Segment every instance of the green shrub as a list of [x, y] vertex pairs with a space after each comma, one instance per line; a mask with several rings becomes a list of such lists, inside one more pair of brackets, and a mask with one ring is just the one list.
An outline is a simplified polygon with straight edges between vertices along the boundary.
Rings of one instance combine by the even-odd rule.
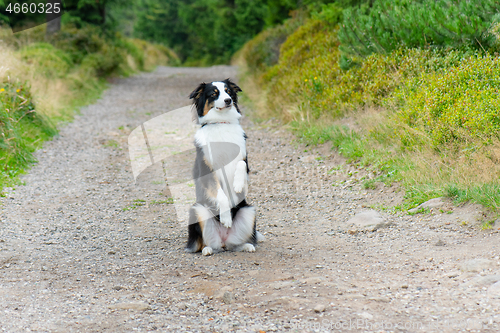
[[[500, 100], [499, 96], [500, 82], [500, 60], [496, 57], [487, 56], [483, 57], [471, 57], [463, 60], [456, 66], [448, 68], [445, 72], [425, 73], [409, 81], [407, 85], [401, 86], [394, 96], [404, 102], [397, 113], [396, 122], [403, 122], [412, 128], [422, 130], [429, 136], [434, 147], [438, 148], [451, 142], [460, 142], [464, 144], [480, 139], [487, 140], [493, 137], [500, 137]], [[411, 138], [416, 133], [408, 130], [402, 138], [403, 145], [407, 146], [419, 141]]]
[[142, 70], [144, 69], [145, 61], [145, 54], [143, 50], [132, 40], [126, 39], [119, 39], [118, 45], [125, 50], [126, 53], [132, 57], [137, 65], [138, 69]]
[[[59, 32], [51, 36], [48, 41], [58, 49], [62, 50], [70, 55], [73, 63], [78, 64], [82, 62], [85, 57], [89, 54], [97, 53], [101, 51], [105, 44], [114, 41], [105, 39], [102, 31], [97, 27], [89, 25], [83, 27], [79, 29], [72, 25], [65, 25]], [[38, 38], [43, 38], [42, 36], [38, 36]]]
[[[321, 10], [311, 13], [311, 17], [316, 20], [322, 21], [326, 22], [330, 24], [337, 24], [342, 19], [343, 9], [337, 2], [326, 4], [321, 4]], [[349, 7], [348, 5], [344, 7]]]
[[48, 43], [34, 43], [25, 47], [20, 50], [21, 59], [35, 68], [37, 72], [49, 78], [60, 78], [65, 76], [68, 72], [72, 64], [71, 58], [68, 54], [61, 50], [54, 48], [54, 46]]
[[[325, 107], [327, 102], [325, 98], [331, 85], [330, 78], [338, 76], [340, 70], [336, 64], [338, 60], [338, 40], [336, 36], [336, 30], [331, 26], [321, 21], [313, 20], [307, 20], [304, 25], [300, 27], [288, 37], [285, 43], [281, 46], [279, 63], [271, 68], [263, 75], [263, 80], [268, 84], [269, 95], [274, 97], [268, 100], [269, 106], [275, 115], [291, 120], [298, 117], [315, 118], [319, 117], [319, 110]], [[306, 114], [295, 114], [286, 107], [295, 104], [302, 110], [307, 110]]]
[[[347, 61], [339, 51], [338, 29], [323, 21], [309, 20], [288, 37], [281, 47], [279, 63], [266, 71], [263, 77], [271, 96], [280, 96], [280, 98], [269, 99], [268, 104], [274, 115], [282, 115], [284, 120], [299, 119], [311, 120], [326, 116], [335, 119], [354, 109], [367, 106], [383, 107], [390, 103], [388, 99], [395, 89], [405, 84], [409, 80], [424, 73], [431, 73], [443, 71], [460, 63], [464, 57], [475, 53], [449, 49], [414, 49], [400, 48], [388, 54], [373, 54], [364, 58], [354, 58], [354, 63], [349, 63], [346, 71], [341, 63]], [[294, 105], [298, 110], [292, 110]]]
[[[400, 208], [411, 208], [431, 198], [446, 195], [479, 203], [494, 209], [499, 209], [500, 167], [500, 125], [499, 78], [500, 70], [498, 57], [489, 56], [480, 48], [470, 47], [469, 40], [463, 38], [463, 44], [419, 48], [399, 47], [386, 52], [347, 57], [339, 51], [338, 28], [325, 20], [309, 19], [291, 34], [281, 46], [278, 63], [271, 67], [264, 65], [255, 73], [261, 84], [256, 86], [267, 96], [264, 111], [257, 114], [263, 119], [277, 117], [289, 123], [294, 132], [304, 141], [311, 144], [329, 142], [351, 161], [375, 170], [378, 174], [376, 180], [388, 183], [398, 180], [405, 190], [406, 201]], [[488, 31], [494, 38], [488, 41], [491, 48], [500, 43], [500, 24], [494, 23]], [[257, 54], [265, 54], [265, 33], [248, 43], [254, 49], [262, 48]], [[354, 124], [351, 128], [343, 127], [345, 123]], [[260, 58], [253, 66], [258, 69]]]
[[303, 23], [301, 18], [287, 19], [283, 24], [265, 30], [259, 34], [244, 46], [233, 58], [243, 57], [248, 68], [248, 69], [254, 73], [261, 73], [270, 67], [278, 63], [280, 55], [280, 47], [293, 32]]
[[102, 78], [107, 77], [112, 75], [123, 74], [118, 72], [119, 66], [125, 62], [125, 53], [117, 47], [113, 45], [104, 44], [98, 53], [92, 53], [87, 55], [82, 59], [81, 66], [83, 69], [96, 76]]

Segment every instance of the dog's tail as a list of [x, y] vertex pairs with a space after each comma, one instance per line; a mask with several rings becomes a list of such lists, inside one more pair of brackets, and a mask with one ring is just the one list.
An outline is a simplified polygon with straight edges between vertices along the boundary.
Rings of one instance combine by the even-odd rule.
[[265, 236], [264, 236], [259, 232], [257, 230], [256, 235], [256, 240], [257, 242], [261, 242], [265, 241]]

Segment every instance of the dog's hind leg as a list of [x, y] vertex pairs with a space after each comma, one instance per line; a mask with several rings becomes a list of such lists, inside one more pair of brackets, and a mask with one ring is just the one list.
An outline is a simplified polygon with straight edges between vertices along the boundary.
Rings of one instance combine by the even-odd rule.
[[226, 240], [226, 247], [233, 251], [237, 251], [254, 252], [255, 250], [256, 239], [255, 220], [255, 208], [251, 206], [246, 206], [239, 209], [234, 218], [233, 225], [232, 229], [228, 236]]
[[218, 229], [221, 228], [220, 224], [215, 219], [212, 213], [205, 207], [197, 203], [193, 208], [196, 210], [196, 214], [202, 222], [203, 226], [202, 237], [204, 246], [202, 250], [202, 254], [206, 256], [223, 250], [223, 244], [220, 232]]
[[205, 245], [201, 253], [206, 256], [218, 252], [223, 251], [223, 243], [218, 228], [220, 228], [215, 218], [209, 218], [205, 223], [205, 227], [203, 231], [203, 237]]
[[201, 250], [203, 246], [203, 232], [204, 222], [201, 218], [197, 213], [196, 205], [191, 208], [189, 214], [188, 237], [188, 241], [185, 250], [192, 253], [197, 252]]
[[236, 248], [235, 251], [246, 252], [255, 252], [255, 246], [253, 244], [249, 243], [246, 243]]
[[203, 255], [210, 255], [222, 250], [222, 240], [220, 234], [217, 229], [218, 223], [212, 213], [205, 207], [200, 204], [194, 204], [190, 211], [190, 217], [188, 229], [188, 242], [186, 248], [186, 252], [197, 252], [201, 250]]

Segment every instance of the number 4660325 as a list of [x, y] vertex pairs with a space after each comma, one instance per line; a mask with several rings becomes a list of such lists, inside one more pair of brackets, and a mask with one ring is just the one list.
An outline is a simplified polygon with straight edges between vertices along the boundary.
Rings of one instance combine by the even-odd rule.
[[6, 12], [11, 13], [13, 12], [17, 14], [20, 13], [53, 13], [57, 14], [61, 12], [60, 3], [46, 3], [48, 4], [40, 3], [39, 4], [33, 3], [29, 4], [25, 3], [21, 4], [17, 3], [14, 4], [10, 3], [9, 4], [6, 9]]

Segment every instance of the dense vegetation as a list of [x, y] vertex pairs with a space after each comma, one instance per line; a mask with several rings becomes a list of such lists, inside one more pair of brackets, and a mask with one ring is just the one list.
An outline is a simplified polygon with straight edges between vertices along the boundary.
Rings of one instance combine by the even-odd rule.
[[487, 32], [500, 8], [500, 1], [494, 0], [476, 0], [472, 1], [456, 0], [422, 0], [418, 1], [404, 0], [393, 1], [389, 0], [378, 0], [358, 7], [347, 8], [344, 12], [342, 26], [339, 35], [343, 51], [357, 55], [367, 55], [373, 53], [387, 53], [403, 46], [408, 47], [446, 46], [460, 49], [466, 47], [480, 48], [485, 50], [491, 48], [493, 40]]
[[228, 61], [233, 53], [256, 34], [262, 30], [266, 13], [266, 8], [262, 0], [237, 0], [233, 1], [223, 0], [208, 1], [204, 0], [187, 1], [183, 0], [170, 1], [142, 0], [144, 11], [139, 11], [136, 24], [136, 35], [142, 38], [164, 43], [174, 48], [184, 60], [195, 61], [206, 64]]
[[[178, 57], [166, 47], [151, 44], [142, 40], [125, 38], [114, 30], [112, 25], [96, 18], [99, 10], [91, 11], [93, 4], [89, 2], [89, 8], [86, 7], [74, 14], [65, 14], [61, 31], [46, 36], [45, 25], [40, 25], [34, 28], [13, 34], [11, 30], [5, 27], [0, 29], [0, 56], [2, 60], [0, 70], [0, 188], [17, 180], [16, 176], [24, 171], [34, 161], [33, 152], [41, 147], [44, 141], [56, 134], [58, 122], [71, 120], [75, 109], [97, 98], [106, 85], [106, 79], [113, 76], [126, 76], [141, 70], [151, 70], [159, 64], [178, 64]], [[17, 20], [17, 24], [25, 23], [29, 26], [38, 22], [37, 21]], [[10, 17], [11, 22], [17, 18]]]
[[[404, 207], [410, 207], [436, 196], [449, 195], [460, 201], [471, 200], [495, 209], [500, 208], [500, 116], [499, 109], [500, 69], [497, 13], [500, 1], [397, 1], [375, 0], [353, 6], [336, 3], [324, 5], [297, 25], [290, 20], [281, 26], [266, 30], [245, 45], [235, 58], [238, 63], [246, 65], [246, 87], [252, 96], [266, 94], [274, 98], [264, 98], [264, 107], [256, 118], [277, 117], [288, 123], [308, 143], [331, 141], [351, 161], [372, 169], [377, 176], [364, 182], [369, 188], [379, 181], [387, 182], [400, 181], [406, 191], [407, 201]], [[286, 31], [286, 40], [275, 54], [277, 61], [269, 61], [269, 45], [274, 45], [284, 36], [277, 31]], [[264, 87], [264, 91], [251, 92], [256, 87]]]
[[[109, 32], [119, 31], [127, 37], [133, 37], [164, 45], [176, 51], [182, 61], [188, 64], [208, 65], [228, 62], [233, 54], [264, 28], [274, 26], [299, 13], [312, 11], [332, 2], [348, 5], [362, 2], [362, 0], [225, 0], [127, 0], [65, 0], [63, 4], [65, 14], [61, 17], [63, 24], [71, 24], [79, 28], [88, 24], [96, 25]], [[0, 14], [0, 21], [5, 21], [16, 28], [45, 22], [46, 18], [43, 14], [32, 14], [12, 13], [7, 16]], [[8, 2], [4, 0], [0, 0], [0, 8], [5, 8]], [[29, 0], [22, 3], [39, 3], [41, 0]]]
[[[295, 16], [304, 11], [311, 11], [327, 3], [335, 2], [332, 0], [188, 0], [140, 0], [136, 6], [135, 22], [133, 32], [137, 37], [163, 44], [174, 49], [178, 53], [182, 60], [190, 64], [198, 64], [207, 65], [217, 63], [227, 63], [232, 55], [264, 28], [270, 28], [279, 24], [291, 16]], [[356, 3], [361, 1], [351, 0], [343, 0], [342, 3]]]
[[0, 120], [2, 135], [0, 139], [0, 159], [1, 171], [0, 180], [3, 184], [7, 179], [11, 179], [17, 175], [20, 171], [35, 160], [32, 154], [40, 145], [41, 142], [48, 139], [53, 136], [56, 132], [54, 125], [43, 115], [35, 111], [35, 106], [28, 86], [14, 82], [6, 81], [0, 89]]

